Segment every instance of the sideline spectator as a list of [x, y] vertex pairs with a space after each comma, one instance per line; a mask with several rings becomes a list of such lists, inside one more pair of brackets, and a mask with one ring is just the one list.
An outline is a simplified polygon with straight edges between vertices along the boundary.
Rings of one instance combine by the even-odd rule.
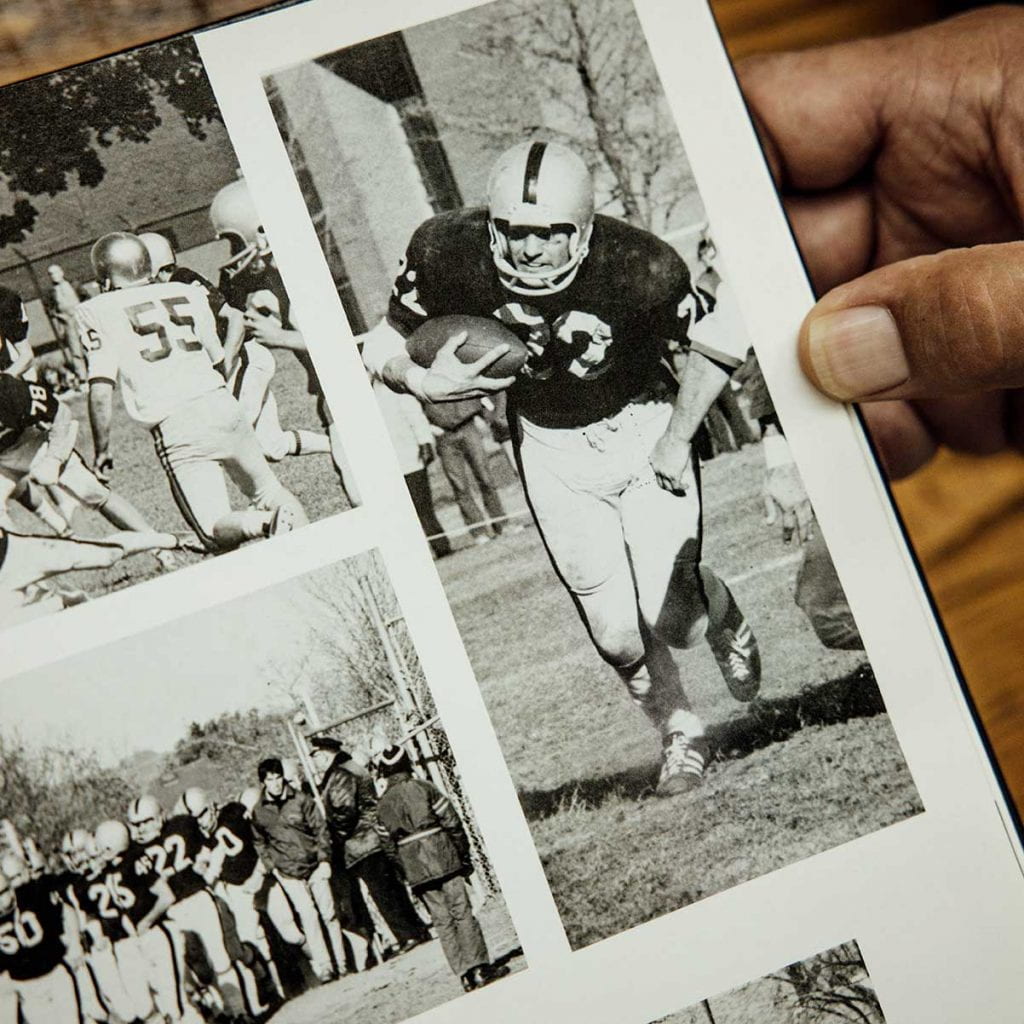
[[[321, 817], [311, 796], [293, 788], [286, 782], [283, 764], [279, 758], [268, 758], [260, 762], [257, 774], [262, 787], [261, 796], [252, 813], [253, 836], [259, 856], [279, 880], [300, 920], [313, 970], [321, 981], [332, 980], [335, 974], [344, 974], [346, 960], [342, 933], [337, 917], [331, 885], [331, 845], [326, 824]], [[329, 952], [322, 931], [327, 932], [331, 947]]]
[[472, 910], [464, 878], [472, 871], [468, 838], [458, 816], [447, 797], [432, 784], [413, 776], [409, 757], [401, 747], [390, 747], [377, 757], [378, 770], [388, 783], [378, 803], [378, 831], [384, 851], [400, 867], [412, 891], [423, 900], [430, 914], [450, 967], [459, 978], [465, 991], [471, 991], [507, 975], [509, 967], [491, 963], [482, 931]]

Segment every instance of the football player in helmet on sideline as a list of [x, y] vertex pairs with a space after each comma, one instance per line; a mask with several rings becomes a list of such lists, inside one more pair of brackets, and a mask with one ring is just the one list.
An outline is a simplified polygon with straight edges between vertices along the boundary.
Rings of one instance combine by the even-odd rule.
[[[136, 235], [115, 231], [100, 238], [91, 250], [93, 269], [105, 292], [79, 305], [76, 313], [89, 365], [89, 408], [97, 470], [108, 475], [113, 464], [109, 451], [113, 388], [119, 381], [127, 415], [151, 429], [158, 456], [182, 514], [211, 552], [226, 551], [248, 540], [285, 532], [308, 521], [299, 501], [275, 478], [239, 405], [232, 396], [219, 369], [224, 354], [205, 292], [194, 284], [153, 281], [149, 252]], [[224, 475], [226, 470], [254, 507], [232, 511]]]
[[[661, 735], [664, 755], [657, 793], [670, 796], [699, 785], [710, 754], [703, 725], [684, 692], [673, 649], [688, 649], [706, 638], [733, 697], [749, 702], [760, 689], [760, 656], [753, 634], [724, 582], [701, 562], [702, 516], [699, 470], [693, 451], [694, 436], [714, 400], [745, 355], [746, 339], [722, 337], [720, 346], [692, 341], [688, 332], [696, 309], [687, 265], [671, 247], [648, 232], [594, 213], [594, 187], [585, 161], [563, 145], [529, 140], [501, 154], [490, 176], [487, 207], [440, 214], [421, 225], [410, 242], [392, 293], [387, 319], [365, 340], [364, 363], [391, 386], [427, 401], [451, 400], [505, 389], [525, 490], [556, 572], [570, 592], [600, 655], [614, 667]], [[441, 348], [429, 370], [415, 365], [400, 342], [430, 318], [450, 314], [496, 317], [521, 337], [531, 353], [519, 377], [490, 379], [481, 373], [507, 350], [505, 345], [471, 363], [462, 364], [456, 350], [466, 337], [457, 333]]]

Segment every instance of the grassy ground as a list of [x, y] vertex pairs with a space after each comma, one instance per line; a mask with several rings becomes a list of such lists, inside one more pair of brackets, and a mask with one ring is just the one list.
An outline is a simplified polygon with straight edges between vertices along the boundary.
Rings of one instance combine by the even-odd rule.
[[[290, 1002], [272, 1017], [273, 1024], [389, 1024], [415, 1015], [463, 994], [460, 984], [445, 961], [439, 942], [435, 940], [362, 974], [357, 974], [317, 988]], [[490, 899], [481, 910], [479, 917], [492, 959], [507, 964], [514, 972], [524, 969], [526, 964], [518, 945], [512, 924], [500, 899]]]
[[[706, 647], [680, 655], [687, 691], [707, 722], [716, 758], [700, 791], [663, 801], [650, 798], [658, 766], [657, 741], [643, 716], [631, 705], [615, 674], [598, 659], [567, 595], [555, 579], [535, 529], [457, 553], [437, 563], [572, 944], [578, 947], [920, 812], [920, 803], [863, 654], [824, 650], [792, 599], [798, 557], [762, 522], [760, 504], [761, 453], [754, 447], [718, 458], [705, 467], [705, 561], [729, 581], [760, 642], [764, 668], [762, 695], [754, 706], [739, 706], [730, 696]], [[522, 500], [509, 488], [506, 504], [516, 507]]]
[[[184, 534], [189, 530], [172, 499], [165, 474], [159, 466], [149, 431], [127, 418], [119, 395], [115, 395], [111, 450], [115, 463], [111, 486], [134, 504], [155, 528]], [[274, 466], [279, 479], [299, 497], [313, 522], [350, 507], [337, 481], [329, 454], [290, 458]], [[313, 398], [306, 393], [306, 373], [289, 353], [277, 353], [278, 370], [273, 383], [283, 428], [321, 429]], [[67, 574], [60, 579], [60, 586], [81, 588], [93, 597], [143, 581], [160, 571], [153, 556], [140, 554], [104, 571]], [[79, 451], [91, 462], [91, 440], [85, 396], [73, 396], [68, 403], [80, 422]], [[82, 536], [102, 536], [113, 529], [101, 516], [83, 509], [78, 512], [73, 525]], [[12, 502], [12, 516], [18, 528], [30, 532], [48, 532], [37, 519]], [[246, 500], [232, 487], [233, 507], [244, 508]], [[197, 561], [200, 556], [179, 555], [182, 565]]]

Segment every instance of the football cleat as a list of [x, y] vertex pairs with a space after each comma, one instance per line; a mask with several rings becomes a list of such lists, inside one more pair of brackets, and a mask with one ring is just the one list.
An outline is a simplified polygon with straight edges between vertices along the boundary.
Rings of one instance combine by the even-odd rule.
[[723, 619], [714, 627], [708, 625], [707, 640], [731, 695], [738, 701], [748, 702], [754, 699], [760, 690], [761, 676], [761, 664], [758, 644], [750, 627], [731, 594], [726, 587], [729, 604]]
[[709, 746], [707, 740], [703, 737], [690, 738], [679, 732], [674, 732], [666, 736], [663, 743], [661, 771], [655, 793], [662, 797], [674, 796], [695, 789], [701, 784], [709, 757]]

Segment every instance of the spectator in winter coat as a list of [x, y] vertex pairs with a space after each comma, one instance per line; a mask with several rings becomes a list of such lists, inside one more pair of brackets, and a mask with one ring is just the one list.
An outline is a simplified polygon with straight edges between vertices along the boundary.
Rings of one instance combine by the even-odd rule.
[[491, 964], [483, 934], [471, 907], [464, 879], [472, 870], [468, 839], [458, 816], [447, 797], [430, 783], [413, 776], [408, 756], [401, 747], [390, 747], [377, 757], [378, 770], [387, 780], [387, 788], [379, 799], [377, 829], [384, 852], [397, 863], [412, 891], [423, 900], [431, 916], [447, 960], [467, 992], [509, 974], [508, 967]]
[[[311, 796], [293, 788], [286, 782], [282, 762], [277, 758], [268, 758], [259, 763], [258, 774], [261, 785], [261, 796], [252, 813], [253, 836], [259, 856], [279, 880], [299, 918], [306, 940], [310, 961], [321, 982], [345, 971], [344, 943], [331, 888], [331, 846], [327, 827]], [[334, 966], [323, 936], [323, 930], [327, 931], [334, 957]]]
[[318, 737], [312, 741], [313, 764], [320, 779], [319, 788], [326, 812], [333, 850], [332, 884], [342, 926], [372, 941], [374, 925], [360, 886], [362, 881], [395, 938], [400, 950], [404, 952], [429, 939], [429, 934], [418, 915], [406, 889], [382, 849], [377, 830], [377, 794], [373, 779], [334, 738]]

